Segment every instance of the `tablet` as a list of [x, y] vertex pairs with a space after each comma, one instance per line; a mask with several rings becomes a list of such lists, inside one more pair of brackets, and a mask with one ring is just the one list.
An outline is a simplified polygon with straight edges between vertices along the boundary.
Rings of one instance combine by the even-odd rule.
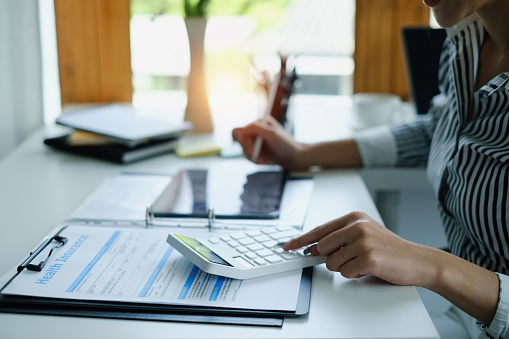
[[155, 217], [190, 217], [207, 218], [212, 209], [215, 218], [250, 219], [278, 219], [280, 214], [280, 206], [287, 175], [285, 171], [279, 170], [246, 170], [218, 168], [214, 169], [186, 169], [179, 172], [151, 206], [152, 211]]

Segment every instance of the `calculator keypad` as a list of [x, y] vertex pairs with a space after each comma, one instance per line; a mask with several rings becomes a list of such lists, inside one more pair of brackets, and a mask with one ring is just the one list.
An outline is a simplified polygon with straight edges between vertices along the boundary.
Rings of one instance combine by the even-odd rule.
[[224, 243], [236, 250], [243, 259], [256, 266], [265, 266], [295, 259], [303, 257], [301, 253], [291, 252], [287, 252], [273, 249], [276, 244], [286, 241], [300, 234], [300, 232], [289, 226], [281, 226], [279, 227], [267, 227], [260, 230], [250, 231], [242, 233], [236, 233], [229, 235], [225, 235], [218, 237], [214, 237], [206, 239], [212, 244], [216, 244]]

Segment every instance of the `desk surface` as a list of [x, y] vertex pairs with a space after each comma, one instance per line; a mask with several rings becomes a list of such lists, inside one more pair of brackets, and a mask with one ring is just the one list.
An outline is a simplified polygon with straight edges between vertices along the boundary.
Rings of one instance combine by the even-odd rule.
[[[436, 331], [414, 287], [403, 287], [391, 285], [372, 277], [348, 280], [320, 265], [314, 269], [310, 315], [301, 319], [286, 319], [282, 328], [263, 328], [243, 326], [226, 326], [164, 322], [133, 321], [67, 317], [0, 314], [0, 338], [67, 338], [76, 337], [99, 338], [162, 338], [166, 337], [197, 338], [439, 338]], [[165, 155], [134, 164], [123, 166], [56, 152], [44, 147], [42, 143], [45, 131], [40, 130], [21, 145], [0, 164], [0, 214], [2, 218], [2, 236], [0, 240], [0, 276], [18, 264], [42, 238], [69, 216], [79, 205], [106, 177], [114, 175], [121, 171], [137, 171], [163, 173], [175, 173], [178, 168], [197, 166], [237, 166], [246, 159], [222, 159], [215, 157], [188, 159], [179, 159], [172, 155]], [[361, 178], [356, 171], [328, 170], [314, 174], [316, 183], [305, 227], [307, 229], [354, 210], [363, 210], [376, 219], [381, 219]]]

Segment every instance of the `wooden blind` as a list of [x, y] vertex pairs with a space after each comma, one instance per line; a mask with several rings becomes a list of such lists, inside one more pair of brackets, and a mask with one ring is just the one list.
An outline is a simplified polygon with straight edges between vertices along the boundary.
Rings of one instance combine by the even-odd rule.
[[400, 40], [400, 29], [405, 26], [418, 26], [429, 25], [429, 11], [420, 1], [400, 0], [356, 0], [355, 47], [354, 60], [355, 64], [354, 79], [354, 92], [373, 92], [394, 93], [406, 100], [409, 96], [405, 75], [402, 50]]
[[130, 102], [132, 98], [132, 92], [129, 23], [130, 17], [129, 0], [55, 0], [55, 9], [60, 80], [62, 104], [90, 102]]

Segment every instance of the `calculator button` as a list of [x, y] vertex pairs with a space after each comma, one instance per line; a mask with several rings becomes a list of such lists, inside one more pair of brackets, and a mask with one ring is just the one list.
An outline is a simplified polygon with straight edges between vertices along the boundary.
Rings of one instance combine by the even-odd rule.
[[264, 235], [260, 235], [253, 238], [255, 239], [255, 240], [259, 242], [264, 242], [270, 240], [271, 240], [268, 236]]
[[274, 255], [266, 257], [265, 256], [265, 260], [266, 260], [270, 263], [276, 263], [283, 262], [283, 259], [281, 257]]
[[256, 253], [251, 252], [249, 252], [245, 254], [246, 257], [250, 259], [255, 259], [259, 257], [255, 254]]
[[293, 227], [289, 226], [278, 226], [275, 228], [279, 231], [283, 231], [296, 230]]
[[259, 231], [249, 231], [245, 233], [247, 234], [247, 235], [251, 237], [255, 237], [263, 234]]
[[263, 242], [263, 245], [268, 248], [271, 248], [275, 246], [278, 242], [279, 241], [272, 240], [268, 240], [270, 241]]
[[255, 243], [255, 241], [251, 238], [243, 238], [245, 239], [240, 239], [239, 242], [240, 243], [243, 245], [249, 245]]
[[287, 260], [291, 260], [299, 258], [303, 257], [302, 256], [297, 254], [284, 252], [285, 253], [281, 253], [280, 256]]
[[208, 241], [213, 244], [217, 244], [220, 243], [220, 239], [219, 238], [215, 238], [215, 237], [213, 238], [209, 238]]
[[274, 254], [271, 250], [267, 249], [262, 249], [264, 250], [260, 250], [255, 252], [258, 256], [263, 257], [269, 256]]
[[226, 242], [232, 239], [231, 238], [229, 235], [222, 235], [224, 236], [220, 236], [220, 239]]
[[240, 245], [237, 241], [233, 240], [229, 240], [231, 241], [228, 241], [228, 245], [232, 247], [236, 247]]
[[234, 257], [232, 258], [238, 262], [238, 263], [247, 268], [252, 268], [254, 265], [245, 259], [241, 257]]
[[245, 253], [249, 251], [246, 247], [242, 246], [238, 246], [237, 248], [236, 246], [236, 250], [241, 253]]
[[282, 239], [284, 238], [293, 237], [300, 234], [298, 231], [294, 230], [291, 230], [287, 231], [270, 234], [270, 237], [276, 240]]
[[261, 233], [262, 232], [266, 234], [270, 234], [278, 231], [274, 228], [272, 227], [269, 227], [261, 229]]
[[247, 246], [249, 250], [254, 251], [262, 250], [264, 247], [260, 244], [257, 243]]
[[248, 236], [244, 233], [234, 233], [236, 234], [232, 234], [231, 237], [236, 240], [243, 239], [241, 238], [245, 238]]
[[280, 245], [279, 247], [277, 243], [276, 245], [271, 248], [271, 250], [275, 253], [279, 254], [286, 253]]
[[264, 259], [260, 258], [256, 259], [255, 258], [254, 262], [259, 265], [262, 266], [267, 264], [267, 263]]

